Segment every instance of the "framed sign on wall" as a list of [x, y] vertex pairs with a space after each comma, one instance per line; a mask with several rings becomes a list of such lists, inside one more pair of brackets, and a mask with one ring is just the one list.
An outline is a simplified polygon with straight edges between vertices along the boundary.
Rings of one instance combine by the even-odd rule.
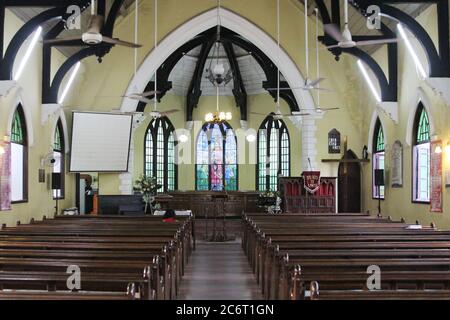
[[443, 212], [443, 206], [442, 191], [443, 187], [442, 170], [442, 143], [441, 139], [436, 141], [431, 142], [430, 159], [430, 180], [431, 185], [430, 204], [430, 212]]
[[398, 141], [395, 141], [392, 147], [391, 156], [391, 167], [392, 165], [391, 174], [391, 187], [395, 188], [399, 188], [403, 187], [403, 146], [401, 142], [397, 140]]

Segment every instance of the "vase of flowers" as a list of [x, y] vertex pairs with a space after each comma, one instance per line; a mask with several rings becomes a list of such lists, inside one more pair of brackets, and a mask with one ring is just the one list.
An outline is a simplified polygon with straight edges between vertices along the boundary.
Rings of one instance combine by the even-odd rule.
[[141, 175], [139, 179], [135, 181], [135, 190], [142, 193], [144, 204], [145, 202], [145, 207], [144, 211], [146, 214], [149, 207], [151, 212], [152, 211], [152, 207], [151, 205], [157, 193], [157, 190], [161, 188], [162, 186], [163, 185], [157, 183], [157, 178], [155, 177], [150, 177], [145, 175]]

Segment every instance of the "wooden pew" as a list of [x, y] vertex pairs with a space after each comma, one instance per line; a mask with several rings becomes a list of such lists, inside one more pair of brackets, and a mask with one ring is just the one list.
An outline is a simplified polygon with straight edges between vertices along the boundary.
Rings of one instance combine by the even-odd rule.
[[[175, 297], [182, 271], [191, 249], [192, 229], [191, 219], [183, 219], [178, 223], [171, 224], [163, 223], [158, 219], [150, 218], [137, 219], [101, 217], [101, 219], [77, 218], [61, 218], [9, 228], [4, 228], [0, 232], [0, 284], [5, 288], [40, 289], [45, 288], [59, 291], [64, 286], [68, 276], [65, 272], [70, 264], [79, 266], [88, 289], [93, 291], [106, 289], [115, 291], [112, 295], [117, 295], [119, 291], [125, 292], [125, 283], [131, 283], [137, 293], [132, 297], [167, 299]], [[121, 298], [129, 296], [121, 294]], [[124, 286], [121, 291], [120, 286]]]
[[320, 217], [309, 217], [297, 214], [292, 220], [290, 215], [278, 216], [244, 215], [244, 230], [243, 245], [260, 283], [266, 298], [297, 299], [302, 297], [310, 283], [322, 282], [326, 298], [331, 296], [326, 294], [338, 288], [344, 291], [364, 288], [368, 277], [366, 270], [369, 265], [378, 265], [387, 274], [388, 288], [383, 289], [401, 288], [406, 285], [422, 291], [430, 285], [441, 289], [448, 288], [448, 279], [442, 278], [450, 268], [450, 233], [437, 231], [432, 227], [425, 227], [420, 230], [407, 230], [408, 224], [389, 221], [376, 217], [368, 218], [357, 215], [353, 217], [347, 216], [338, 222], [339, 216], [324, 215]]

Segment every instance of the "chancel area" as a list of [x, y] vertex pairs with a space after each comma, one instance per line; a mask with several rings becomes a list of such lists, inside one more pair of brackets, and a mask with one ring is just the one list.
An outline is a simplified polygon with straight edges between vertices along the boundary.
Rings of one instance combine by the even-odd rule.
[[313, 0], [0, 0], [0, 300], [357, 300], [450, 299], [450, 34], [449, 1]]

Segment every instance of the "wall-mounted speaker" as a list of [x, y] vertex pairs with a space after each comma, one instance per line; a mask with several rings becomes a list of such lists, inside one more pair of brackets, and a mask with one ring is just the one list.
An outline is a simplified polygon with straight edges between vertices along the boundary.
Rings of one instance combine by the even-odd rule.
[[384, 169], [375, 169], [374, 172], [374, 182], [375, 186], [385, 186], [384, 175]]
[[45, 169], [39, 169], [38, 174], [38, 179], [39, 183], [45, 183]]
[[52, 184], [52, 190], [57, 190], [61, 189], [62, 180], [61, 175], [61, 173], [52, 173], [52, 181], [51, 186]]

